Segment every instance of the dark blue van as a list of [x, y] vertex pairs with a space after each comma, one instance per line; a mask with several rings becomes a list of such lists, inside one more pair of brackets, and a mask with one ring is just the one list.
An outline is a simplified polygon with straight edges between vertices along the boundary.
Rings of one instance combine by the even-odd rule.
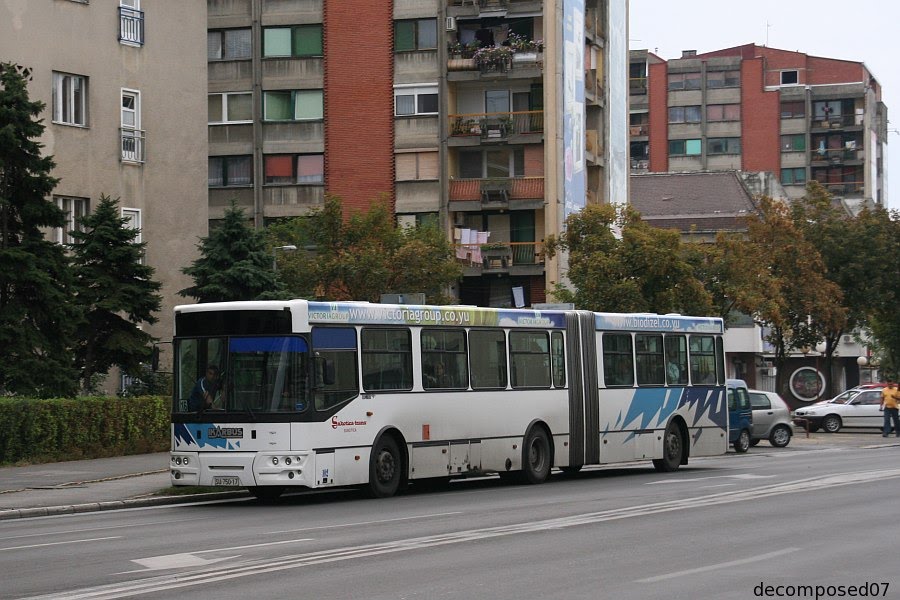
[[727, 379], [726, 383], [729, 421], [729, 443], [733, 445], [736, 452], [743, 453], [749, 449], [751, 442], [752, 410], [747, 384], [741, 379]]

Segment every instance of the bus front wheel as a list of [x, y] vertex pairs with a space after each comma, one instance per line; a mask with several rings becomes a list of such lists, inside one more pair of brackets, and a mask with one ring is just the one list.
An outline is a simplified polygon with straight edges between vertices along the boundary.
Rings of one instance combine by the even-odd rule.
[[551, 457], [550, 442], [546, 432], [541, 426], [535, 426], [529, 433], [523, 447], [523, 469], [522, 474], [526, 482], [533, 484], [543, 483], [549, 475], [551, 467]]
[[381, 437], [373, 447], [370, 460], [368, 492], [373, 497], [380, 498], [391, 497], [397, 493], [402, 477], [402, 458], [396, 442], [389, 434]]

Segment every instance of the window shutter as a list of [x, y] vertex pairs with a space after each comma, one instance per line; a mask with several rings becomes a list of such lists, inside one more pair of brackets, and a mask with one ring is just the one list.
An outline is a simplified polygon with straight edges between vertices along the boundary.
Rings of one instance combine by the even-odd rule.
[[395, 177], [397, 181], [407, 181], [417, 179], [417, 162], [415, 153], [396, 154], [396, 173]]
[[423, 180], [435, 180], [439, 178], [438, 159], [438, 152], [423, 152], [418, 154], [418, 179]]
[[289, 155], [265, 156], [265, 174], [266, 178], [281, 178], [285, 177], [289, 178], [293, 178], [292, 157]]
[[324, 155], [320, 154], [314, 155], [304, 155], [298, 156], [297, 161], [298, 183], [320, 183], [324, 181]]

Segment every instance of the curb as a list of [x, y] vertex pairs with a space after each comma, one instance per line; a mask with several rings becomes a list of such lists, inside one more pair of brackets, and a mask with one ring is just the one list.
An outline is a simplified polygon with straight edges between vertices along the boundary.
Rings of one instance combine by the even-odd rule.
[[248, 491], [243, 491], [215, 492], [201, 494], [139, 498], [116, 501], [108, 501], [69, 505], [4, 510], [0, 510], [0, 521], [6, 520], [94, 512], [153, 506], [171, 505], [201, 501], [221, 500], [252, 497]]

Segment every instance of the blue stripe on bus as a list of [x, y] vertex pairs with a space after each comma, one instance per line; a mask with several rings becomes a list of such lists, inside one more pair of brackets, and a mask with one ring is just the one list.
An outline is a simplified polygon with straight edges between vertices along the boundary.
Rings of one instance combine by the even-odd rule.
[[338, 328], [314, 327], [312, 331], [312, 343], [314, 348], [318, 350], [329, 349], [356, 349], [356, 331], [352, 328]]

